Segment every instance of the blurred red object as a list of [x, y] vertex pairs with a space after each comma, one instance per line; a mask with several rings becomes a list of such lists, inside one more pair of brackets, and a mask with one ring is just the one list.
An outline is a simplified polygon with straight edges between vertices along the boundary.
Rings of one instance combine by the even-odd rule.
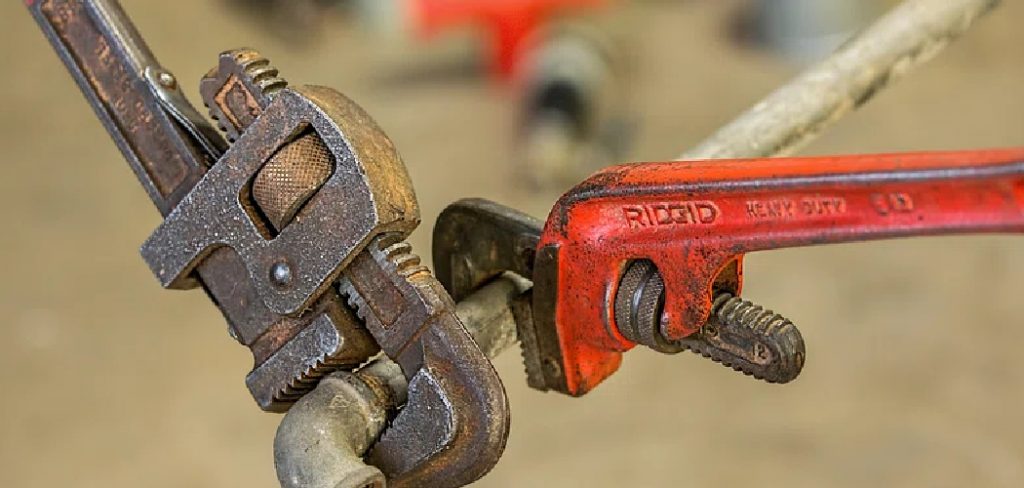
[[424, 38], [431, 37], [447, 29], [469, 25], [479, 26], [483, 32], [490, 34], [492, 46], [490, 66], [493, 75], [502, 80], [512, 79], [528, 45], [528, 41], [549, 20], [557, 16], [573, 14], [606, 6], [611, 0], [412, 0], [413, 23], [417, 34]]

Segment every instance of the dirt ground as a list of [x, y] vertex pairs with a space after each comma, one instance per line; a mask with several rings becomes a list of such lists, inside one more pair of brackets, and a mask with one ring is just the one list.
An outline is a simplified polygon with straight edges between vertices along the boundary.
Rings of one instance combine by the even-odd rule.
[[[513, 421], [506, 456], [478, 486], [678, 486], [897, 487], [1024, 486], [1024, 370], [1017, 362], [1024, 339], [1020, 295], [1024, 287], [1024, 253], [1017, 238], [991, 236], [923, 239], [772, 252], [748, 257], [746, 294], [786, 314], [802, 327], [810, 355], [802, 377], [786, 387], [758, 383], [693, 355], [663, 356], [645, 350], [628, 353], [620, 373], [582, 400], [527, 389], [518, 354], [510, 351], [496, 361], [511, 398]], [[271, 444], [279, 417], [256, 409], [242, 381], [252, 357], [227, 336], [222, 319], [201, 293], [162, 291], [137, 253], [138, 246], [159, 222], [158, 215], [20, 2], [0, 4], [0, 59], [8, 68], [0, 95], [0, 223], [0, 255], [6, 279], [0, 281], [0, 392], [0, 487], [172, 487], [275, 486]], [[350, 29], [334, 29], [306, 48], [291, 48], [217, 2], [123, 0], [157, 56], [183, 80], [198, 80], [223, 49], [247, 44], [264, 50], [290, 80], [335, 86], [362, 104], [394, 139], [410, 167], [423, 210], [424, 224], [412, 242], [427, 256], [430, 224], [446, 203], [465, 196], [485, 196], [542, 216], [557, 192], [535, 194], [512, 184], [508, 95], [474, 74], [457, 49], [422, 49]], [[1009, 2], [934, 61], [822, 136], [805, 154], [1021, 145], [1024, 130], [1024, 29], [1024, 2]], [[641, 124], [634, 160], [665, 159], [677, 154], [796, 72], [796, 68], [765, 52], [743, 49], [722, 36], [739, 1], [651, 2], [635, 8], [636, 110]]]

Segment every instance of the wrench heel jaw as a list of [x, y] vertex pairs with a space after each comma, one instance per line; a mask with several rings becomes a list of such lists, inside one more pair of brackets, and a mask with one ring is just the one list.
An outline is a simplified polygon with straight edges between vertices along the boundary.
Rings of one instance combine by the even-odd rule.
[[503, 452], [509, 429], [509, 407], [504, 387], [492, 365], [455, 314], [455, 304], [440, 283], [411, 251], [411, 247], [395, 234], [376, 237], [346, 270], [340, 288], [388, 357], [399, 365], [409, 384], [407, 402], [370, 452], [368, 460], [384, 472], [392, 486], [462, 486], [480, 478], [494, 466]]
[[423, 364], [410, 381], [406, 406], [376, 444], [367, 459], [384, 472], [391, 486], [463, 486], [479, 479], [491, 470], [502, 455], [507, 441], [510, 419], [508, 400], [497, 372], [458, 320], [450, 314], [425, 330], [416, 347], [421, 348]]
[[[528, 368], [528, 377], [531, 386], [543, 390], [553, 390], [573, 396], [583, 396], [616, 371], [621, 363], [622, 351], [629, 348], [606, 347], [601, 343], [604, 335], [581, 329], [574, 329], [570, 326], [578, 321], [565, 317], [567, 300], [562, 296], [566, 293], [559, 281], [559, 267], [560, 245], [543, 245], [538, 249], [534, 271], [533, 312], [532, 329], [524, 333], [523, 321], [519, 321], [520, 335], [532, 339], [523, 341], [523, 350]], [[531, 371], [529, 367], [531, 363], [539, 365], [538, 369]]]
[[509, 270], [525, 278], [531, 278], [535, 250], [543, 225], [541, 221], [519, 211], [485, 199], [468, 198], [459, 200], [445, 208], [435, 222], [432, 241], [432, 253], [436, 276], [455, 301], [460, 301], [493, 278]]

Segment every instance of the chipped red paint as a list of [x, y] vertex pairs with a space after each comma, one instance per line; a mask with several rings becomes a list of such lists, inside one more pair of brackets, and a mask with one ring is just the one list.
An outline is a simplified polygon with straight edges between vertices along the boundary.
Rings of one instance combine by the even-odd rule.
[[742, 160], [648, 163], [617, 166], [601, 171], [563, 196], [551, 211], [538, 247], [558, 246], [555, 322], [568, 394], [583, 395], [617, 369], [623, 352], [635, 346], [618, 332], [612, 308], [618, 281], [627, 263], [640, 258], [652, 259], [665, 279], [666, 291], [663, 333], [669, 339], [685, 338], [707, 322], [714, 288], [739, 293], [743, 255], [748, 252], [798, 246], [922, 235], [1024, 231], [1024, 149]]

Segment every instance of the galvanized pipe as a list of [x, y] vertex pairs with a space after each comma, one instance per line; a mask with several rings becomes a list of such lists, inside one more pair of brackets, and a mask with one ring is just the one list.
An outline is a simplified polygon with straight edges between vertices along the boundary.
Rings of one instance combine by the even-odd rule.
[[829, 57], [808, 69], [787, 84], [776, 90], [698, 145], [680, 156], [682, 160], [766, 157], [791, 154], [809, 142], [821, 131], [864, 103], [889, 84], [932, 57], [971, 26], [975, 20], [998, 4], [1000, 0], [908, 0], [894, 8], [869, 27], [848, 41]]
[[[287, 488], [377, 488], [385, 486], [385, 479], [380, 470], [363, 462], [364, 455], [386, 426], [391, 411], [405, 402], [408, 384], [399, 366], [384, 355], [354, 373], [336, 372], [323, 379], [317, 387], [294, 404], [287, 413], [278, 428], [274, 444], [275, 469], [281, 486]], [[528, 280], [508, 275], [499, 278], [478, 290], [457, 305], [456, 313], [487, 356], [492, 358], [516, 342], [516, 330], [509, 302], [530, 287]]]

